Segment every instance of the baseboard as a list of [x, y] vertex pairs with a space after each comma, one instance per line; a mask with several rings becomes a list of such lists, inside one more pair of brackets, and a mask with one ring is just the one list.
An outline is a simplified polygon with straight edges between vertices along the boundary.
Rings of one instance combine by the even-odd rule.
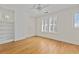
[[16, 41], [27, 39], [34, 37], [37, 37], [35, 36], [31, 36], [27, 37], [25, 37], [18, 39], [13, 40]]
[[79, 47], [79, 44], [72, 43], [63, 41], [62, 40], [58, 40], [54, 38], [51, 38], [43, 36], [36, 36], [38, 37], [46, 39], [54, 40], [55, 41], [67, 44], [74, 45], [78, 45]]
[[33, 37], [37, 37], [35, 36], [30, 36], [28, 37], [23, 37], [19, 39], [13, 39], [2, 41], [1, 40], [0, 44], [2, 44], [8, 43], [14, 41], [18, 41], [31, 38]]
[[0, 44], [3, 44], [8, 43], [13, 41], [13, 39], [11, 40], [0, 41]]

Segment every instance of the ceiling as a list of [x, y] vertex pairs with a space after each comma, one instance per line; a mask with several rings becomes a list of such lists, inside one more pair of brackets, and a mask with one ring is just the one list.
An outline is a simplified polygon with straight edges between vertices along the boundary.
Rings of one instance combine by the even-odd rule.
[[46, 10], [49, 12], [47, 13], [40, 12], [33, 8], [34, 4], [0, 4], [0, 7], [2, 7], [14, 10], [16, 11], [16, 10], [21, 12], [22, 13], [26, 14], [24, 15], [35, 17], [40, 16], [51, 13], [56, 12], [60, 10], [74, 6], [78, 6], [77, 5], [69, 4], [41, 4], [42, 6], [46, 6], [43, 10], [43, 11]]

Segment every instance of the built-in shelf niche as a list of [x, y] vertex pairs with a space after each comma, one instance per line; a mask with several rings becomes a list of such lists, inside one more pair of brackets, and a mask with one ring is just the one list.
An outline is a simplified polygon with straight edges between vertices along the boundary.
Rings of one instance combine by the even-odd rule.
[[14, 33], [15, 35], [14, 28], [14, 12], [15, 11], [4, 8], [0, 8], [0, 41], [13, 40], [14, 40], [15, 36]]

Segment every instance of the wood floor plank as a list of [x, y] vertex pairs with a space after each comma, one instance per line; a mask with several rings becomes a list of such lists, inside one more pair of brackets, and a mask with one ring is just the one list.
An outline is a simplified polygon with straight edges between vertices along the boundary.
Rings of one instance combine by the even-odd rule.
[[79, 54], [79, 45], [69, 44], [71, 43], [66, 43], [64, 42], [51, 39], [40, 37], [33, 37], [31, 38], [30, 38], [18, 41], [14, 42], [7, 43], [5, 44], [1, 44], [0, 47], [0, 53], [3, 54], [70, 54], [74, 53], [75, 54]]

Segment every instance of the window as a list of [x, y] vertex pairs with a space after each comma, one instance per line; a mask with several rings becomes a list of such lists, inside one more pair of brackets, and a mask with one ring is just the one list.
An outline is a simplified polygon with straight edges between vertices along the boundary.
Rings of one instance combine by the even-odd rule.
[[47, 32], [48, 31], [47, 27], [48, 29], [48, 21], [45, 19], [43, 19], [42, 22], [42, 32]]
[[48, 20], [46, 18], [45, 22], [44, 31], [47, 32], [48, 30]]
[[42, 32], [44, 32], [44, 25], [45, 23], [43, 18], [42, 23]]
[[57, 16], [53, 17], [52, 19], [52, 17], [44, 19], [42, 19], [42, 32], [50, 32], [51, 33], [56, 31], [56, 24]]
[[53, 19], [51, 17], [49, 20], [49, 32], [55, 31], [54, 30], [53, 23]]
[[78, 28], [79, 26], [79, 13], [76, 13], [75, 15], [74, 26], [76, 28]]
[[49, 32], [55, 32], [56, 28], [56, 21], [57, 17], [53, 17], [52, 19], [50, 16], [49, 23]]

